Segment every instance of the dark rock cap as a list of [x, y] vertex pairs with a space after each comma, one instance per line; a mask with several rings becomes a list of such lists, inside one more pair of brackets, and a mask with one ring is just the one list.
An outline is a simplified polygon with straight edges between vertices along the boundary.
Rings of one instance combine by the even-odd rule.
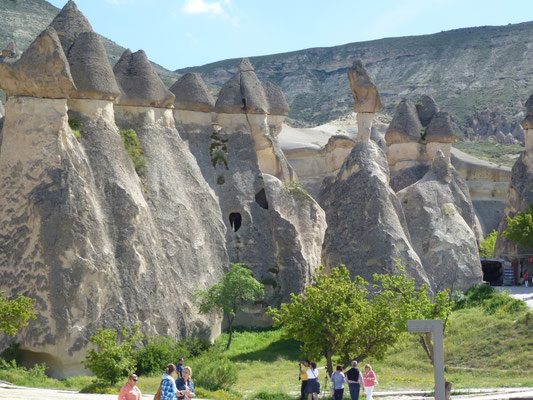
[[215, 107], [216, 112], [223, 113], [245, 113], [264, 114], [268, 113], [268, 103], [263, 86], [257, 77], [249, 60], [244, 58], [239, 65], [239, 70], [236, 75], [229, 80], [222, 88], [219, 94]]
[[433, 117], [429, 125], [426, 129], [426, 135], [425, 137], [427, 142], [432, 142], [451, 143], [455, 142], [456, 138], [455, 132], [452, 124], [450, 114], [446, 112], [437, 112]]
[[395, 114], [386, 132], [385, 138], [388, 146], [396, 143], [419, 142], [422, 137], [422, 125], [420, 122], [414, 103], [406, 99], [402, 99], [396, 109]]
[[93, 30], [89, 22], [83, 14], [79, 10], [74, 1], [70, 0], [56, 16], [49, 26], [53, 27], [56, 31], [58, 36], [62, 44], [64, 52], [68, 57], [68, 52], [71, 47], [80, 33], [93, 31]]
[[533, 95], [531, 95], [526, 102], [525, 106], [527, 111], [527, 113], [526, 117], [522, 123], [522, 127], [524, 130], [533, 129]]
[[423, 95], [415, 104], [420, 121], [424, 127], [427, 127], [431, 121], [433, 117], [439, 110], [438, 106], [432, 96], [428, 95]]
[[68, 98], [76, 88], [72, 78], [68, 63], [55, 30], [49, 27], [36, 38], [22, 55], [20, 59], [13, 63], [0, 63], [0, 87], [9, 95], [15, 95], [46, 98]]
[[90, 99], [114, 100], [120, 93], [113, 71], [108, 61], [107, 55], [99, 35], [94, 32], [82, 32], [77, 37], [69, 52], [68, 57], [71, 73], [77, 88], [76, 93], [72, 95], [73, 98]]
[[171, 108], [174, 102], [175, 95], [169, 91], [153, 68], [144, 51], [140, 50], [134, 53], [127, 49], [124, 52], [113, 69], [114, 74], [121, 93], [118, 100], [119, 105]]
[[204, 81], [198, 73], [186, 73], [168, 89], [175, 95], [174, 105], [176, 109], [205, 112], [213, 112], [215, 109], [215, 101], [212, 95]]
[[268, 104], [269, 114], [274, 115], [278, 115], [287, 116], [290, 111], [290, 107], [286, 100], [286, 99], [282, 90], [280, 87], [270, 82], [266, 82], [263, 86], [267, 98]]
[[432, 163], [431, 169], [437, 178], [442, 181], [449, 181], [450, 177], [450, 164], [441, 150], [438, 150], [436, 153]]
[[382, 106], [378, 90], [372, 79], [368, 74], [361, 60], [355, 60], [351, 69], [348, 70], [348, 75], [351, 89], [354, 100], [354, 109], [356, 112], [373, 113], [379, 112]]

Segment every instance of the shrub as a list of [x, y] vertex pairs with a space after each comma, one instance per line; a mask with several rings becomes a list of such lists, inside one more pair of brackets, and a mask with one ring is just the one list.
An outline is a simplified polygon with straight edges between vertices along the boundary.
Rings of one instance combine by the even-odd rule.
[[16, 363], [16, 364], [20, 364], [22, 360], [22, 357], [20, 349], [20, 344], [15, 342], [13, 342], [5, 349], [0, 353], [0, 359], [1, 359], [9, 363], [13, 361], [17, 362]]
[[455, 295], [454, 298], [455, 302], [454, 309], [460, 309], [480, 307], [488, 314], [494, 314], [498, 312], [516, 313], [526, 309], [526, 304], [521, 300], [515, 299], [509, 296], [508, 292], [498, 292], [493, 287], [485, 285], [479, 285], [471, 288], [461, 295]]
[[98, 351], [91, 349], [88, 350], [88, 355], [83, 363], [98, 379], [101, 383], [113, 385], [117, 383], [119, 379], [133, 372], [135, 365], [135, 361], [132, 354], [133, 345], [141, 340], [145, 337], [139, 331], [139, 327], [135, 326], [129, 330], [123, 327], [120, 333], [121, 339], [119, 342], [119, 333], [113, 329], [105, 329], [99, 328], [98, 334], [90, 338], [90, 341], [99, 347]]
[[83, 125], [78, 120], [69, 118], [68, 121], [68, 123], [74, 135], [78, 141], [80, 141], [82, 137], [80, 130], [80, 127]]
[[225, 400], [242, 400], [243, 396], [239, 393], [231, 390], [224, 390], [210, 391], [203, 388], [199, 388], [195, 389], [196, 395], [200, 398], [208, 399]]
[[287, 394], [283, 392], [267, 392], [261, 391], [263, 392], [256, 393], [252, 398], [252, 400], [285, 400], [293, 398]]
[[192, 363], [193, 375], [193, 380], [196, 386], [204, 388], [211, 391], [226, 390], [236, 383], [238, 378], [238, 367], [219, 351], [211, 350], [194, 359]]
[[284, 183], [283, 185], [283, 189], [285, 193], [289, 195], [298, 200], [304, 200], [308, 198], [309, 194], [301, 182], [295, 181], [291, 181], [293, 182]]
[[136, 132], [132, 129], [125, 129], [120, 131], [121, 136], [124, 143], [125, 148], [131, 160], [138, 175], [142, 178], [145, 176], [146, 168], [146, 159], [143, 155], [143, 151], [137, 136]]

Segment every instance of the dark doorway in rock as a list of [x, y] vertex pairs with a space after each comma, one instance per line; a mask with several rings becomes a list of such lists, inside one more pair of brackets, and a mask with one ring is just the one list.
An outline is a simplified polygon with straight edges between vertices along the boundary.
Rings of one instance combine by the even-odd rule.
[[503, 269], [502, 260], [482, 260], [481, 263], [482, 264], [483, 280], [487, 282], [493, 286], [501, 286], [503, 283], [503, 273], [502, 275]]
[[241, 226], [242, 222], [242, 217], [240, 213], [236, 212], [232, 212], [231, 214], [230, 212], [229, 218], [230, 224], [234, 232], [237, 232]]
[[263, 187], [255, 196], [255, 200], [258, 205], [264, 209], [268, 209], [269, 207], [268, 201], [266, 195], [265, 190]]

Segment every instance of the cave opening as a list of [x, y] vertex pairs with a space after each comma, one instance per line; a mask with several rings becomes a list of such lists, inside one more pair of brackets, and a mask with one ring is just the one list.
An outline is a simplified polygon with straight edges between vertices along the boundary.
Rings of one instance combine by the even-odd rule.
[[236, 232], [240, 229], [242, 222], [242, 217], [240, 213], [236, 212], [232, 212], [231, 214], [230, 212], [229, 218], [230, 224], [234, 232]]
[[265, 190], [264, 188], [257, 192], [255, 196], [255, 200], [258, 205], [264, 209], [268, 209], [269, 208], [269, 204], [267, 199]]

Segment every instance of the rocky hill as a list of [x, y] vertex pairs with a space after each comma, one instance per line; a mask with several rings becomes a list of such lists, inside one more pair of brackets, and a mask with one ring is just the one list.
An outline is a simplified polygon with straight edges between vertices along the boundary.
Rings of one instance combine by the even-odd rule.
[[[290, 117], [315, 125], [337, 118], [352, 109], [352, 99], [346, 80], [346, 72], [355, 58], [362, 58], [379, 88], [386, 113], [391, 113], [401, 97], [406, 96], [415, 98], [423, 94], [431, 94], [442, 107], [454, 114], [465, 132], [476, 111], [497, 111], [505, 116], [511, 125], [519, 119], [523, 105], [533, 85], [533, 21], [505, 26], [468, 28], [420, 36], [392, 38], [348, 44], [326, 48], [318, 48], [251, 58], [260, 79], [271, 81], [281, 86], [292, 109]], [[199, 72], [208, 83], [220, 85], [234, 73], [238, 64], [238, 60], [225, 60], [198, 67], [184, 69], [177, 72]]]

